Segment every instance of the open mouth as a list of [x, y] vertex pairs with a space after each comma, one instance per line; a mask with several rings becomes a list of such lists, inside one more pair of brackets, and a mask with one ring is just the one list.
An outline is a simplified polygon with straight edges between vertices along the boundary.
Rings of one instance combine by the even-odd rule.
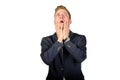
[[60, 23], [65, 23], [62, 21], [60, 21]]

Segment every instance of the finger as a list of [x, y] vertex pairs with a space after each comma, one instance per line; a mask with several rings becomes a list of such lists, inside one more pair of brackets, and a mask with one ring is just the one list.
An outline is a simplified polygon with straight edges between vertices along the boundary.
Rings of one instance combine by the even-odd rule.
[[63, 31], [63, 23], [61, 23], [61, 26], [60, 26]]

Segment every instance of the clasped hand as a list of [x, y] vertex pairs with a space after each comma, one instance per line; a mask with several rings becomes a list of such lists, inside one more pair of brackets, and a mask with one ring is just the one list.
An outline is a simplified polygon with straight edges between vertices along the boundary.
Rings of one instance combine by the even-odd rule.
[[64, 26], [63, 22], [60, 26], [57, 26], [56, 33], [57, 33], [58, 41], [59, 42], [61, 42], [69, 37], [69, 27], [68, 26]]

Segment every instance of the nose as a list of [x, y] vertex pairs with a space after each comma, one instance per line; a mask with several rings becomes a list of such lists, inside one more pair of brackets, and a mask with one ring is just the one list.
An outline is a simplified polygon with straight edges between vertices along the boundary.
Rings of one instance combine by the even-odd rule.
[[64, 15], [62, 13], [60, 16], [60, 19], [63, 19], [64, 17]]

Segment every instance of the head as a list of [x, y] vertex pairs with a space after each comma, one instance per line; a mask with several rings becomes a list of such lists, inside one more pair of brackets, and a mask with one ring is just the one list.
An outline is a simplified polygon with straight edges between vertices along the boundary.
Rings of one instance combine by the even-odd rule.
[[65, 6], [61, 5], [59, 6], [57, 6], [55, 10], [54, 17], [54, 21], [55, 27], [59, 27], [57, 25], [62, 23], [63, 25], [66, 24], [65, 28], [66, 27], [69, 27], [72, 21], [71, 20], [71, 15], [67, 8]]

